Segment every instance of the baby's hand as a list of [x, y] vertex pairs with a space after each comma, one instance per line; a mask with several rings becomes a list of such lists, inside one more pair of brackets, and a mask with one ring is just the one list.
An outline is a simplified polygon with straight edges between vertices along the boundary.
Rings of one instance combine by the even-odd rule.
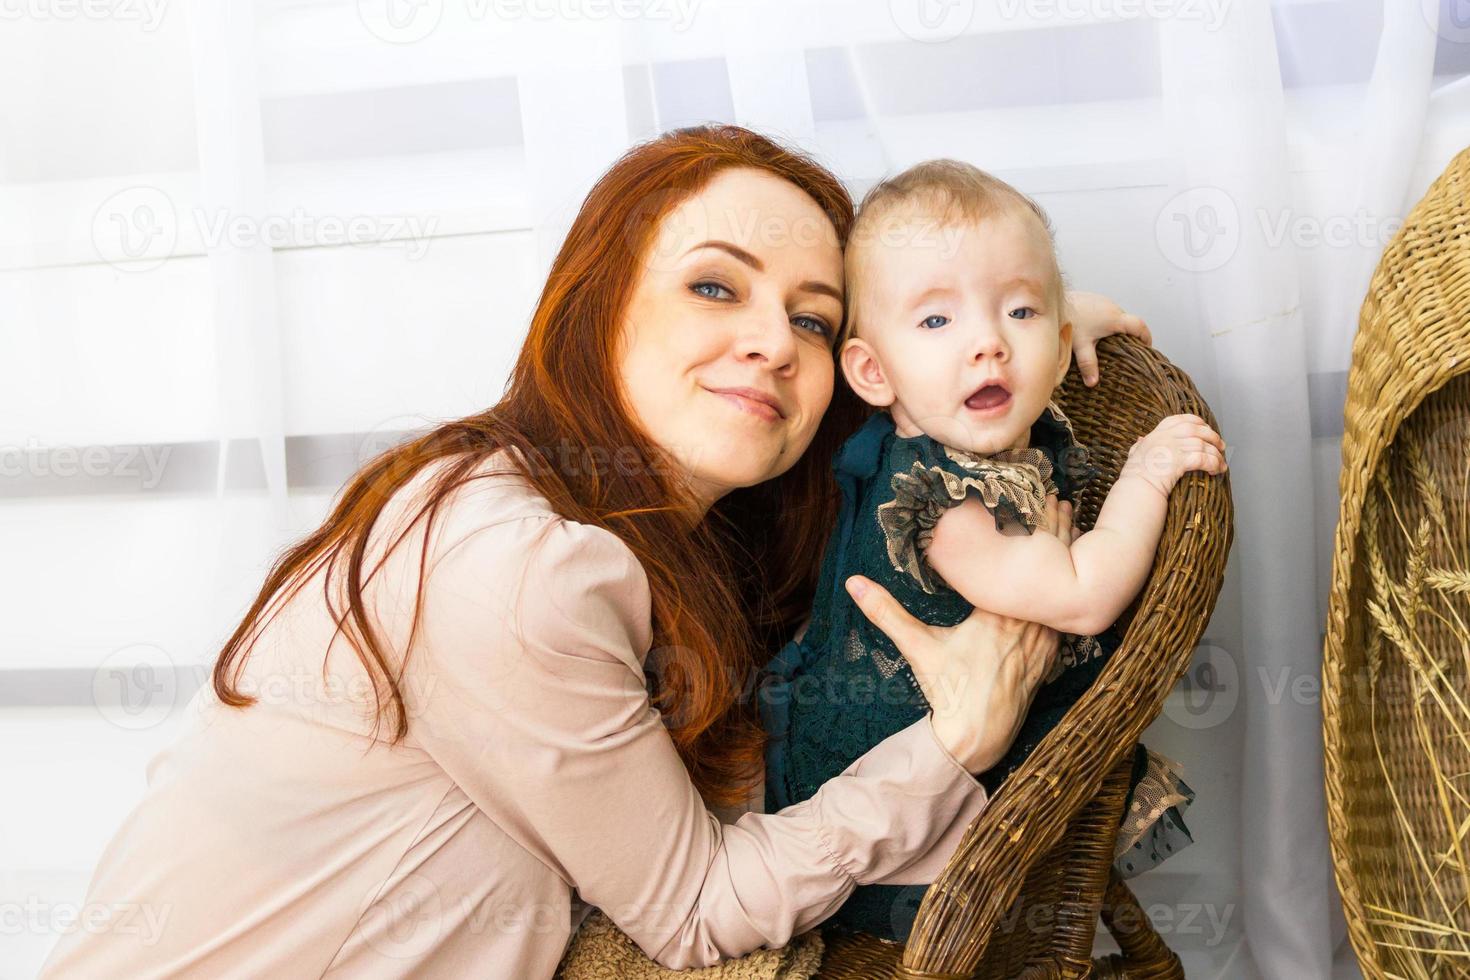
[[1182, 475], [1195, 470], [1219, 474], [1229, 468], [1224, 457], [1226, 446], [1222, 437], [1199, 416], [1191, 414], [1178, 414], [1165, 417], [1150, 434], [1138, 439], [1131, 448], [1120, 475], [1139, 474], [1167, 496]]

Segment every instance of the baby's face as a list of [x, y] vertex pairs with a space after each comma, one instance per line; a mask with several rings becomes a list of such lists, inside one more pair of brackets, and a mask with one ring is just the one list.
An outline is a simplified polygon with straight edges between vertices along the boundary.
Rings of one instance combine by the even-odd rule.
[[856, 246], [850, 278], [859, 307], [859, 335], [846, 342], [842, 364], [855, 390], [872, 404], [888, 406], [901, 437], [924, 433], [947, 445], [983, 454], [1028, 445], [1031, 424], [1040, 416], [1070, 363], [1071, 327], [1058, 306], [1057, 271], [1045, 230], [1034, 216], [1007, 211], [981, 221], [945, 225], [920, 214], [897, 214], [879, 219], [882, 226]]

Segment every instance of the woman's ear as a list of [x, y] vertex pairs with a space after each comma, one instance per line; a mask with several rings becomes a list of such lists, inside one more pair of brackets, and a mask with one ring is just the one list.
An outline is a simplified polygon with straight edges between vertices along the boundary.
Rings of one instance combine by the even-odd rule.
[[879, 360], [869, 344], [861, 338], [851, 337], [844, 344], [839, 356], [843, 372], [851, 388], [867, 403], [880, 408], [888, 406], [895, 400], [895, 396], [885, 377]]
[[1071, 365], [1072, 355], [1073, 326], [1070, 319], [1066, 319], [1061, 325], [1059, 332], [1059, 360], [1058, 369], [1054, 385], [1060, 385], [1065, 377]]

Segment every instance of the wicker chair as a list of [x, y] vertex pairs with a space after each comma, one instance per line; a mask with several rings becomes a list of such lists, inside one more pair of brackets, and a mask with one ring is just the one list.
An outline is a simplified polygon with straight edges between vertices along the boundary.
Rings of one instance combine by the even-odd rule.
[[1369, 978], [1465, 976], [1470, 970], [1470, 843], [1465, 842], [1470, 816], [1464, 777], [1470, 770], [1470, 715], [1465, 706], [1470, 680], [1470, 442], [1470, 149], [1465, 149], [1438, 177], [1387, 246], [1369, 286], [1352, 351], [1341, 450], [1340, 503], [1324, 651], [1323, 719], [1329, 838], [1349, 933], [1363, 973]]
[[[1005, 784], [971, 826], [945, 871], [926, 893], [906, 947], [826, 929], [821, 978], [940, 978], [1183, 977], [1179, 960], [1162, 942], [1125, 883], [1111, 873], [1114, 846], [1127, 786], [1132, 751], [1145, 727], [1160, 713], [1166, 696], [1187, 668], [1219, 594], [1233, 534], [1233, 514], [1228, 475], [1185, 474], [1171, 495], [1165, 529], [1147, 585], [1119, 622], [1125, 640], [1088, 693]], [[1113, 336], [1098, 345], [1102, 381], [1095, 389], [1084, 386], [1074, 365], [1057, 397], [1104, 475], [1085, 490], [1074, 518], [1075, 526], [1089, 529], [1133, 442], [1169, 414], [1192, 413], [1216, 423], [1189, 377], [1160, 353], [1129, 336]], [[1123, 953], [1094, 961], [1092, 948], [1099, 913]]]

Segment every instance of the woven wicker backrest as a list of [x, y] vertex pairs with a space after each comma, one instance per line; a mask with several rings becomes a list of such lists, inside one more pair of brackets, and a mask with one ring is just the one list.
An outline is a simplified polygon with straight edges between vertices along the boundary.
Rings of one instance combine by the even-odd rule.
[[1469, 148], [1458, 155], [1411, 212], [1380, 260], [1362, 308], [1348, 380], [1340, 482], [1341, 506], [1336, 536], [1323, 665], [1325, 773], [1333, 862], [1351, 938], [1365, 976], [1464, 976], [1470, 969], [1470, 843], [1465, 840], [1470, 823], [1470, 663], [1470, 505], [1470, 177]]
[[[1119, 623], [1125, 639], [1089, 692], [1011, 777], [973, 824], [946, 869], [926, 894], [896, 977], [970, 976], [978, 970], [1008, 976], [1016, 951], [998, 942], [993, 961], [986, 953], [998, 922], [1018, 899], [1030, 905], [1022, 885], [1054, 895], [1058, 876], [1100, 873], [1098, 868], [1054, 867], [1046, 865], [1069, 823], [1080, 819], [1110, 773], [1161, 711], [1166, 696], [1188, 666], [1218, 596], [1233, 535], [1233, 518], [1228, 474], [1187, 473], [1171, 493], [1167, 521], [1148, 583]], [[1089, 389], [1072, 368], [1058, 398], [1103, 475], [1085, 490], [1073, 523], [1089, 529], [1133, 442], [1169, 414], [1194, 413], [1219, 428], [1189, 377], [1158, 351], [1129, 336], [1113, 336], [1099, 344], [1101, 384]], [[1009, 930], [1003, 943], [1034, 943], [1025, 928]], [[1084, 922], [1089, 947], [1095, 920]], [[1111, 863], [1111, 852], [1095, 860]]]

